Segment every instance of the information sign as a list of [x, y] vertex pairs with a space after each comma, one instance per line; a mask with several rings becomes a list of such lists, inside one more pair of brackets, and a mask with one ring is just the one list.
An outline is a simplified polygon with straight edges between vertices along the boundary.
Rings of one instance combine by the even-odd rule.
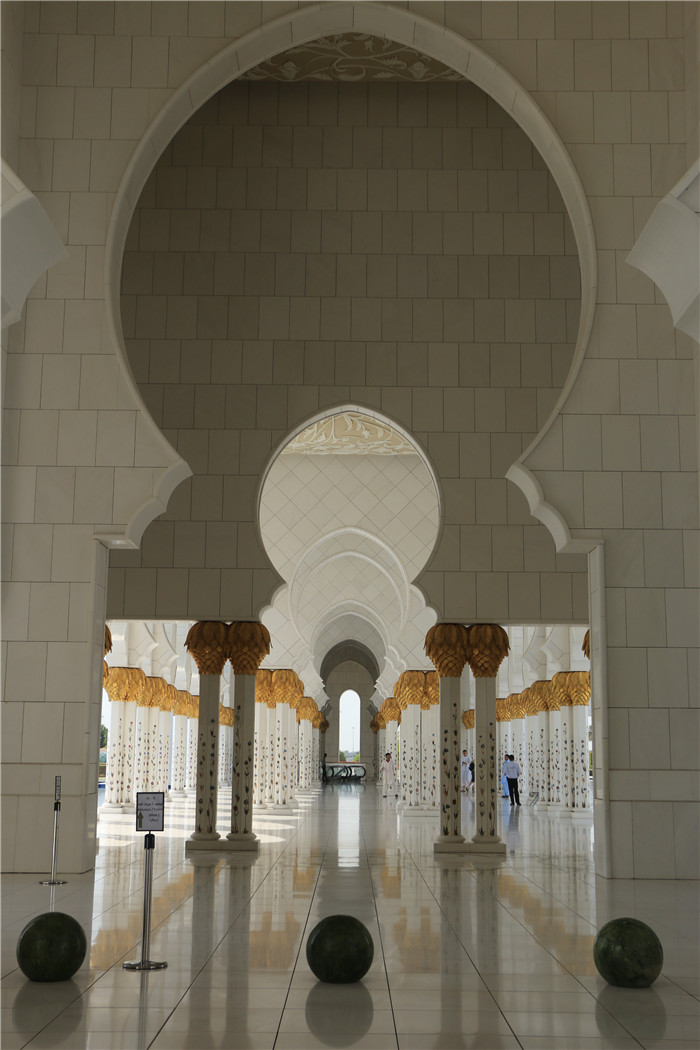
[[61, 776], [56, 774], [55, 779], [55, 801], [59, 801], [61, 797]]
[[164, 792], [137, 792], [136, 799], [136, 830], [145, 832], [164, 831]]

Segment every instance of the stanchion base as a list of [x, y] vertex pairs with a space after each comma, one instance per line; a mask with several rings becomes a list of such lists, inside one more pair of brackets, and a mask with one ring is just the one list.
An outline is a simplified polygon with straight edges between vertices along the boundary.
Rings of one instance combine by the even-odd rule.
[[156, 970], [161, 970], [167, 968], [168, 963], [164, 961], [160, 962], [156, 962], [147, 960], [143, 960], [140, 962], [127, 962], [123, 963], [123, 969], [133, 971]]
[[67, 884], [67, 880], [40, 880], [39, 883], [41, 885], [46, 885], [50, 886], [63, 885]]

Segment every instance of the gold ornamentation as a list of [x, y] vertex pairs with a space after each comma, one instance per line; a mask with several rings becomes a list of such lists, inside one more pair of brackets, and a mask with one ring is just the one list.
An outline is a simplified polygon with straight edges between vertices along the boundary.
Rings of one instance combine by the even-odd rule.
[[572, 706], [572, 702], [569, 687], [569, 683], [568, 678], [569, 672], [556, 672], [551, 681], [552, 690], [555, 700], [560, 707]]
[[157, 676], [145, 676], [145, 679], [141, 695], [141, 699], [136, 702], [141, 706], [151, 708], [158, 708], [160, 705], [160, 698], [163, 688], [166, 684], [165, 680], [161, 677]]
[[435, 671], [424, 672], [425, 678], [425, 685], [423, 697], [421, 701], [421, 710], [427, 710], [432, 706], [439, 705], [439, 674]]
[[106, 681], [103, 674], [104, 686], [111, 702], [128, 702], [128, 697], [130, 677], [129, 673], [130, 669], [123, 667], [113, 667], [108, 669]]
[[108, 679], [109, 673], [109, 666], [106, 661], [103, 661], [103, 688], [106, 688], [106, 684]]
[[359, 413], [350, 412], [335, 415], [323, 419], [311, 425], [304, 430], [285, 447], [282, 454], [307, 454], [322, 455], [365, 454], [382, 455], [415, 454], [416, 449], [395, 430], [382, 422]]
[[272, 689], [276, 703], [285, 703], [289, 704], [296, 695], [298, 691], [298, 677], [294, 671], [290, 669], [274, 669], [272, 673]]
[[224, 726], [233, 727], [234, 723], [234, 710], [221, 704], [219, 706], [219, 723]]
[[516, 719], [520, 719], [525, 717], [525, 704], [522, 695], [523, 694], [513, 693], [506, 698], [509, 706], [511, 720]]
[[466, 658], [474, 677], [495, 677], [501, 663], [508, 653], [510, 647], [507, 632], [498, 624], [474, 624], [465, 629], [468, 633]]
[[112, 639], [111, 632], [107, 624], [105, 624], [104, 654], [106, 656], [108, 652], [112, 652]]
[[385, 700], [381, 706], [380, 712], [383, 716], [386, 722], [395, 721], [400, 725], [401, 723], [401, 709], [397, 701], [394, 697], [390, 697]]
[[311, 720], [313, 728], [320, 730], [322, 725], [324, 721], [324, 717], [322, 713], [318, 711]]
[[475, 728], [475, 709], [470, 709], [463, 712], [461, 718], [465, 729], [470, 730]]
[[158, 701], [158, 706], [160, 710], [170, 712], [176, 699], [176, 695], [177, 691], [175, 687], [165, 681], [164, 685], [161, 689]]
[[326, 718], [324, 716], [319, 727], [321, 733], [325, 734], [329, 728], [329, 724]]
[[380, 710], [375, 717], [376, 722], [379, 729], [386, 729], [387, 722], [381, 710]]
[[428, 631], [425, 641], [425, 652], [434, 665], [440, 677], [460, 677], [467, 659], [467, 652], [468, 636], [467, 629], [461, 624], [438, 623]]
[[298, 705], [296, 718], [297, 722], [305, 720], [313, 723], [313, 719], [318, 711], [317, 703], [311, 697], [302, 697]]
[[176, 694], [172, 708], [172, 712], [174, 716], [182, 716], [189, 717], [189, 713], [191, 709], [191, 703], [192, 697], [187, 691], [181, 690], [175, 690]]
[[416, 670], [412, 671], [409, 670], [402, 673], [397, 681], [394, 690], [394, 697], [398, 703], [401, 710], [406, 710], [409, 705], [420, 705], [425, 692], [425, 672]]
[[274, 699], [272, 695], [272, 671], [268, 669], [258, 669], [256, 673], [255, 696], [255, 702], [269, 706], [275, 706], [269, 702]]
[[375, 715], [370, 722], [370, 728], [373, 734], [376, 735], [380, 727]]
[[529, 692], [531, 697], [534, 702], [536, 712], [548, 711], [548, 703], [551, 686], [550, 681], [540, 680], [536, 680], [529, 688]]
[[201, 675], [221, 675], [228, 656], [228, 624], [218, 621], [199, 621], [190, 628], [185, 641], [185, 647], [191, 654]]
[[464, 80], [463, 76], [431, 56], [391, 40], [366, 33], [349, 32], [320, 38], [290, 48], [244, 73], [241, 79], [260, 80], [274, 80], [283, 82], [310, 81], [341, 81], [352, 82], [374, 80], [389, 82], [404, 81], [412, 83], [433, 81], [451, 82]]
[[510, 721], [510, 706], [507, 698], [496, 698], [496, 718], [497, 722], [505, 722]]
[[590, 660], [590, 627], [585, 633], [582, 645], [582, 650], [586, 658]]
[[262, 623], [256, 622], [237, 621], [230, 624], [228, 628], [228, 656], [235, 675], [251, 675], [256, 674], [260, 664], [270, 650], [270, 638], [269, 631]]
[[590, 699], [591, 692], [590, 681], [590, 673], [586, 671], [570, 671], [568, 678], [568, 685], [572, 703], [573, 706], [587, 706]]

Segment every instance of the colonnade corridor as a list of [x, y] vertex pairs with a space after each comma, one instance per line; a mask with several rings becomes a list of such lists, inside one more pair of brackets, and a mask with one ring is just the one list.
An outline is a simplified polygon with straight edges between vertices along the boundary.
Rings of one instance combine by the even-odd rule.
[[[700, 909], [697, 882], [607, 881], [594, 875], [591, 820], [574, 820], [526, 804], [513, 810], [506, 799], [499, 802], [499, 829], [507, 848], [505, 857], [434, 855], [435, 820], [402, 815], [374, 784], [320, 786], [298, 793], [299, 808], [289, 815], [255, 809], [254, 825], [261, 852], [185, 855], [184, 844], [192, 826], [193, 797], [168, 803], [166, 831], [157, 836], [154, 865], [151, 959], [168, 961], [167, 970], [145, 974], [123, 971], [121, 962], [140, 958], [144, 848], [130, 812], [100, 811], [98, 864], [93, 872], [68, 876], [67, 885], [51, 889], [39, 885], [35, 875], [6, 875], [3, 884], [3, 1048], [111, 1050], [311, 1050], [316, 1047], [355, 1047], [359, 1050], [490, 1050], [697, 1049], [700, 1024], [697, 929]], [[51, 903], [83, 923], [90, 947], [85, 964], [72, 981], [49, 985], [28, 983], [17, 968], [14, 951], [18, 934], [31, 916], [49, 909]], [[596, 929], [614, 916], [634, 916], [652, 925], [663, 942], [664, 972], [650, 989], [632, 991], [607, 986], [595, 971], [591, 952]], [[307, 967], [305, 939], [318, 920], [333, 913], [352, 913], [369, 927], [375, 946], [374, 962], [361, 984], [319, 984]], [[473, 800], [463, 802], [463, 833], [470, 836], [474, 825]]]

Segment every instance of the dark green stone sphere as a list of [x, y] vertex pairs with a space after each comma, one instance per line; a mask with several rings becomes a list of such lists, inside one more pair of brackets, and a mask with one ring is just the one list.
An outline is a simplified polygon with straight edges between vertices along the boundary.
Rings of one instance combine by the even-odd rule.
[[83, 928], [75, 918], [62, 912], [50, 912], [34, 917], [22, 930], [17, 943], [17, 958], [20, 969], [30, 981], [51, 982], [69, 980], [81, 966], [87, 952], [87, 941]]
[[660, 974], [663, 966], [663, 951], [660, 941], [652, 929], [641, 921], [631, 918], [619, 918], [610, 921], [603, 926], [595, 939], [593, 953], [595, 964], [601, 976], [611, 985], [628, 988], [648, 988]]
[[347, 915], [332, 915], [321, 920], [310, 933], [307, 941], [306, 952], [307, 960], [312, 971], [319, 980], [328, 983], [344, 984], [357, 982], [367, 973], [373, 960], [374, 948], [371, 936], [366, 927], [355, 917]]

